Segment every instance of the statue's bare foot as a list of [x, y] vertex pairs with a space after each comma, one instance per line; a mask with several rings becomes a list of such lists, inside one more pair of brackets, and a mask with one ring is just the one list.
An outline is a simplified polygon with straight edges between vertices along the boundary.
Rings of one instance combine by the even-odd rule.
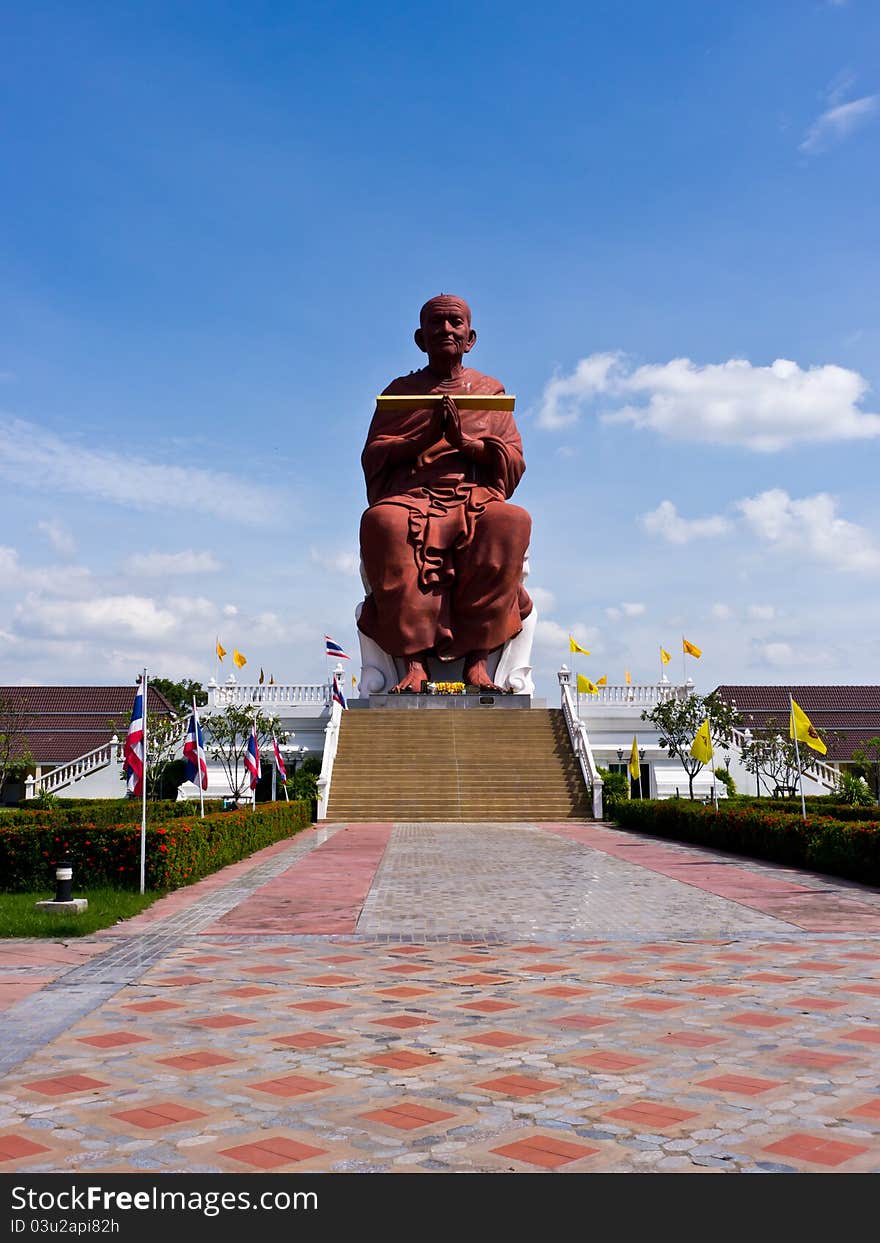
[[466, 684], [476, 686], [483, 690], [503, 693], [503, 689], [492, 681], [486, 666], [486, 653], [470, 653], [465, 662], [463, 677]]
[[422, 691], [422, 685], [428, 678], [428, 672], [421, 658], [407, 658], [407, 671], [404, 677], [391, 689], [391, 693], [413, 692], [418, 693]]

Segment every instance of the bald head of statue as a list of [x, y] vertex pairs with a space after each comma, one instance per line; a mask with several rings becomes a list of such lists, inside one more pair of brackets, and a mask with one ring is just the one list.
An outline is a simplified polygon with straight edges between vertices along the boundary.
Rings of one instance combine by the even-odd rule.
[[426, 302], [420, 312], [420, 326], [414, 334], [415, 343], [428, 357], [433, 369], [448, 367], [450, 362], [461, 358], [472, 349], [476, 341], [476, 333], [471, 326], [471, 312], [467, 303], [462, 299], [453, 295], [441, 294]]

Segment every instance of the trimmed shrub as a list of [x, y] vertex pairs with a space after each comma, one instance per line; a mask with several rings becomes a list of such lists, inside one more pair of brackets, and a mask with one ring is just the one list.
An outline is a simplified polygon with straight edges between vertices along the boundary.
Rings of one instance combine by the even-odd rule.
[[[66, 857], [73, 864], [75, 888], [103, 884], [118, 888], [138, 888], [140, 872], [140, 824], [66, 824], [60, 819], [66, 812], [49, 812], [25, 824], [8, 825], [5, 816], [0, 819], [0, 885], [8, 892], [30, 891], [53, 887], [55, 863]], [[186, 885], [283, 838], [291, 836], [310, 824], [310, 808], [306, 802], [272, 803], [260, 807], [199, 817], [198, 812], [165, 821], [148, 821], [146, 836], [146, 887], [152, 890], [166, 890]]]
[[856, 822], [825, 816], [809, 816], [805, 822], [799, 813], [740, 807], [723, 807], [716, 813], [712, 807], [681, 800], [646, 800], [619, 804], [614, 815], [621, 827], [840, 876], [873, 885], [880, 884], [880, 825], [874, 820]]
[[[141, 801], [136, 799], [69, 800], [44, 807], [31, 807], [30, 802], [16, 809], [6, 809], [0, 812], [0, 826], [4, 828], [49, 823], [54, 827], [101, 827], [132, 823], [141, 824]], [[198, 800], [167, 800], [147, 803], [148, 822], [159, 823], [200, 814]], [[205, 800], [206, 814], [222, 811], [222, 800]]]

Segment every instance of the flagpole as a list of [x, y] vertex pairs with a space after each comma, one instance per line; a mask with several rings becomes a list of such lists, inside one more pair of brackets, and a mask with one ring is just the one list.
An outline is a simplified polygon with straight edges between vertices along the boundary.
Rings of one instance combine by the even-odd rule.
[[[717, 813], [718, 809], [717, 785], [714, 761], [714, 748], [713, 750], [711, 760], [711, 768], [713, 780], [713, 785], [712, 785], [714, 808]], [[711, 733], [710, 735], [710, 746], [711, 744]]]
[[683, 686], [685, 686], [687, 681], [686, 668], [686, 655], [684, 647], [684, 636], [682, 636], [682, 655], [683, 677]]
[[204, 809], [204, 791], [201, 770], [201, 749], [199, 744], [200, 724], [196, 712], [196, 701], [194, 695], [193, 700], [193, 714], [195, 723], [197, 771], [200, 796], [200, 812], [202, 820], [205, 814]]
[[803, 776], [799, 753], [797, 729], [794, 721], [793, 698], [790, 691], [790, 730], [793, 734], [794, 738], [798, 771], [802, 810], [802, 818], [806, 822], [806, 816], [804, 792], [803, 787]]
[[147, 788], [148, 768], [148, 718], [147, 701], [148, 673], [145, 666], [143, 674], [143, 752], [142, 797], [141, 835], [140, 850], [140, 893], [145, 894], [146, 821]]

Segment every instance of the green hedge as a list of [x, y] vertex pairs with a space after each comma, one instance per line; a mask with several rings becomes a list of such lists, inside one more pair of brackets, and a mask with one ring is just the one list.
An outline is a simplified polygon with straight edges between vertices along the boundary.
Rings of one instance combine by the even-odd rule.
[[617, 807], [614, 818], [622, 827], [835, 875], [874, 885], [880, 884], [880, 824], [872, 820], [857, 822], [824, 816], [808, 816], [805, 822], [799, 814], [741, 807], [723, 807], [716, 813], [712, 807], [680, 800], [634, 800]]
[[[65, 823], [66, 810], [43, 813], [40, 822], [9, 825], [5, 816], [0, 819], [0, 886], [7, 892], [30, 891], [54, 887], [54, 865], [65, 857], [73, 863], [75, 893], [91, 885], [131, 888], [139, 886], [140, 866], [140, 824], [120, 823], [106, 825]], [[203, 821], [197, 814], [162, 822], [148, 819], [146, 838], [146, 888], [164, 891], [188, 884], [279, 840], [292, 835], [310, 824], [310, 804], [292, 801], [206, 816]]]
[[[141, 824], [142, 805], [139, 799], [74, 800], [70, 799], [44, 809], [25, 807], [0, 811], [0, 827], [47, 825], [56, 826], [97, 828], [132, 823]], [[147, 803], [148, 822], [159, 823], [199, 815], [198, 801], [180, 801], [167, 800]], [[205, 800], [206, 814], [221, 811], [222, 800]]]
[[[855, 806], [851, 804], [835, 802], [831, 796], [817, 796], [804, 799], [808, 817], [813, 815], [832, 818], [843, 821], [875, 822], [880, 820], [880, 806]], [[800, 799], [780, 799], [737, 796], [728, 802], [728, 806], [750, 810], [762, 810], [774, 813], [802, 815]]]

